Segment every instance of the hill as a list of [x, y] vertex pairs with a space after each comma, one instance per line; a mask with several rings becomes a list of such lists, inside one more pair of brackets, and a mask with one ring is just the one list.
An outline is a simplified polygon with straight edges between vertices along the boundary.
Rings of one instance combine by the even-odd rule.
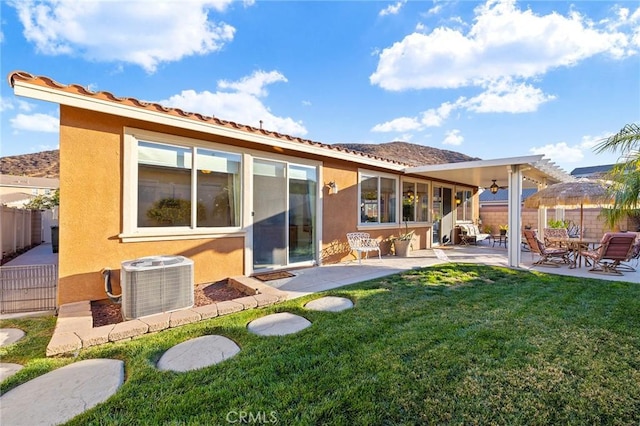
[[8, 175], [37, 177], [54, 178], [59, 178], [59, 150], [52, 150], [35, 153], [4, 157], [0, 157], [0, 173]]
[[[374, 144], [332, 144], [334, 146], [361, 152], [382, 158], [390, 159], [411, 165], [437, 164], [477, 160], [479, 159], [457, 152], [404, 142], [395, 141], [390, 143]], [[53, 150], [36, 153], [5, 157], [0, 158], [0, 173], [9, 175], [37, 177], [59, 178], [59, 150]]]
[[376, 144], [355, 144], [347, 143], [333, 144], [332, 146], [340, 147], [366, 153], [367, 154], [383, 158], [394, 160], [414, 166], [421, 165], [450, 163], [479, 160], [480, 158], [473, 157], [457, 152], [404, 142], [395, 141], [395, 142]]

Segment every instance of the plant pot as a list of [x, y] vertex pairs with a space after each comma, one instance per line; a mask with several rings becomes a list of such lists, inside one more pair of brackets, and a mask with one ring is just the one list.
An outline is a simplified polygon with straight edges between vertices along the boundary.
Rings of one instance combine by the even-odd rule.
[[388, 241], [382, 240], [379, 245], [380, 249], [380, 254], [383, 256], [389, 255], [391, 252], [391, 250], [392, 242], [387, 240]]
[[394, 241], [394, 245], [395, 255], [401, 257], [408, 257], [411, 249], [411, 240], [396, 240], [398, 241]]
[[500, 234], [501, 236], [505, 236], [507, 232], [507, 230], [500, 230]]

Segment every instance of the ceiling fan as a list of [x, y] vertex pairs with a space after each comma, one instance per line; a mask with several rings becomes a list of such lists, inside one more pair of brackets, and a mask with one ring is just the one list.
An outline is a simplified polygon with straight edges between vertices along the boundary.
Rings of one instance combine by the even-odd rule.
[[497, 193], [499, 189], [506, 189], [509, 187], [505, 186], [501, 186], [497, 185], [496, 180], [497, 179], [492, 179], [492, 185], [488, 188], [492, 194], [496, 194]]

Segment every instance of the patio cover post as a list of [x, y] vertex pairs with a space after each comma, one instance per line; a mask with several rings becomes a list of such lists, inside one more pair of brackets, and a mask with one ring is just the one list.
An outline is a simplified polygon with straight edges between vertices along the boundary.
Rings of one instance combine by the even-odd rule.
[[[543, 236], [544, 229], [547, 225], [547, 207], [543, 207], [538, 209], [538, 218], [537, 229], [538, 235]], [[537, 184], [537, 190], [539, 191], [543, 189], [547, 186], [547, 180], [545, 177], [542, 182], [543, 183]]]
[[521, 256], [521, 222], [522, 206], [521, 202], [522, 192], [522, 165], [511, 165], [509, 169], [508, 213], [508, 265], [511, 267], [519, 267]]

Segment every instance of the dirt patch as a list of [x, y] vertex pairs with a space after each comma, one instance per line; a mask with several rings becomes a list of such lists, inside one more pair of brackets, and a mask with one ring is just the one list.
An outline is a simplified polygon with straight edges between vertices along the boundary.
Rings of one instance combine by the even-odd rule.
[[[248, 295], [229, 285], [227, 279], [219, 282], [199, 285], [195, 286], [194, 291], [194, 304], [196, 307], [243, 297]], [[94, 327], [119, 323], [123, 321], [120, 305], [112, 303], [106, 299], [102, 301], [92, 301], [91, 305]]]

